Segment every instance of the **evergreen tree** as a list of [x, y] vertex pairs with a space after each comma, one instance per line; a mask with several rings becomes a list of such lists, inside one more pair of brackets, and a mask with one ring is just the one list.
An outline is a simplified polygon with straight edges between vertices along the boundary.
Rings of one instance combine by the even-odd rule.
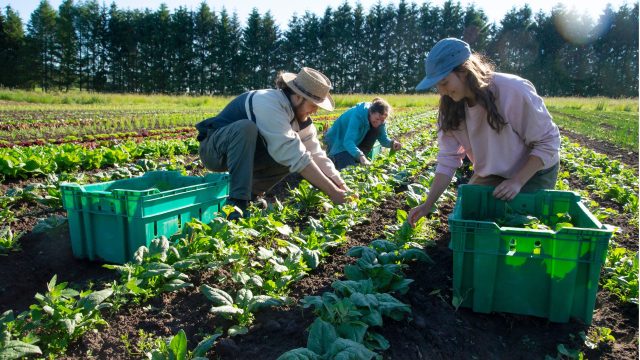
[[7, 87], [11, 87], [26, 86], [25, 79], [25, 69], [21, 60], [25, 54], [25, 43], [23, 23], [19, 15], [8, 5], [5, 9], [5, 16], [0, 11], [0, 69], [4, 69], [0, 73], [0, 85]]
[[74, 7], [73, 0], [64, 0], [60, 6], [58, 12], [58, 17], [56, 21], [56, 32], [57, 48], [59, 48], [59, 76], [58, 83], [59, 87], [68, 91], [77, 81], [78, 73], [79, 51], [78, 40], [75, 27], [77, 18], [76, 13], [77, 9]]
[[230, 17], [224, 7], [220, 14], [220, 21], [218, 25], [218, 39], [214, 57], [216, 62], [219, 66], [219, 71], [214, 74], [214, 82], [216, 92], [224, 94], [238, 94], [247, 89], [247, 86], [243, 82], [242, 72], [245, 66], [241, 57], [242, 31], [236, 12]]
[[440, 23], [438, 29], [440, 34], [439, 38], [453, 37], [460, 38], [464, 35], [465, 26], [464, 17], [465, 15], [459, 2], [454, 3], [452, 0], [447, 0], [443, 5], [441, 12], [441, 16], [439, 17]]
[[[593, 20], [586, 13], [578, 14], [573, 11], [568, 9], [564, 5], [560, 4], [553, 9], [554, 23], [557, 30], [559, 30], [564, 39], [562, 47], [556, 55], [556, 60], [558, 73], [565, 79], [562, 88], [563, 94], [571, 94], [579, 96], [587, 96], [595, 90], [593, 82], [593, 78], [594, 66], [593, 61], [596, 57], [588, 35], [584, 30], [593, 28]], [[580, 33], [574, 32], [578, 28]]]
[[218, 23], [218, 19], [215, 13], [211, 11], [208, 5], [203, 1], [195, 15], [194, 24], [194, 62], [191, 70], [193, 79], [192, 88], [197, 94], [213, 93], [213, 73], [218, 72], [218, 65], [214, 60], [215, 42], [218, 35], [217, 31]]
[[531, 9], [527, 4], [518, 10], [514, 7], [507, 13], [501, 22], [501, 30], [497, 35], [492, 47], [492, 53], [498, 56], [493, 59], [500, 71], [512, 73], [525, 77], [530, 78], [529, 74], [527, 74], [527, 67], [532, 64], [537, 54], [537, 44], [532, 32], [534, 21]]
[[469, 42], [474, 51], [483, 53], [496, 63], [498, 71], [511, 72], [530, 79], [542, 95], [621, 96], [638, 96], [638, 4], [624, 5], [615, 12], [610, 5], [598, 19], [570, 11], [560, 4], [549, 15], [539, 11], [534, 17], [528, 5], [510, 10], [499, 23], [489, 23], [483, 11], [473, 5], [462, 8], [459, 2], [448, 0], [439, 7], [425, 1], [419, 5], [402, 0], [396, 5], [379, 2], [366, 11], [358, 2], [353, 8], [346, 0], [335, 9], [327, 7], [321, 17], [309, 12], [292, 17], [285, 32], [281, 33], [270, 12], [261, 15], [255, 8], [242, 28], [236, 14], [231, 15], [223, 8], [219, 14], [213, 12], [203, 0], [196, 12], [181, 7], [171, 12], [165, 4], [154, 10], [119, 10], [114, 3], [108, 8], [99, 4], [98, 0], [63, 0], [57, 12], [46, 0], [42, 0], [28, 21], [26, 35], [19, 16], [9, 7], [0, 16], [0, 82], [3, 86], [40, 87], [45, 90], [55, 87], [66, 89], [77, 87], [99, 91], [216, 94], [237, 94], [248, 89], [270, 87], [278, 70], [297, 72], [303, 66], [315, 67], [327, 74], [334, 84], [334, 92], [390, 93], [411, 91], [424, 75], [424, 61], [427, 51], [443, 37], [457, 37]]
[[477, 8], [473, 5], [469, 5], [464, 12], [464, 28], [462, 38], [465, 41], [477, 52], [483, 52], [487, 47], [490, 40], [491, 32], [491, 28], [488, 19], [483, 10]]
[[257, 9], [258, 8], [253, 8], [247, 20], [247, 24], [243, 32], [242, 40], [241, 55], [244, 60], [243, 79], [247, 87], [251, 89], [260, 88], [260, 81], [261, 81], [259, 73], [264, 70], [262, 69], [261, 38], [261, 17]]
[[[308, 66], [317, 69], [321, 69], [323, 64], [323, 43], [321, 39], [321, 21], [319, 17], [314, 14], [306, 11], [303, 20], [303, 41], [301, 50], [304, 55], [305, 60], [303, 60], [300, 66]], [[299, 69], [296, 68], [288, 70], [295, 72]]]
[[353, 77], [350, 74], [350, 68], [353, 63], [353, 59], [355, 55], [355, 43], [360, 40], [355, 37], [355, 21], [353, 12], [349, 4], [346, 1], [332, 13], [331, 30], [331, 44], [326, 44], [331, 47], [328, 50], [333, 59], [328, 58], [324, 61], [328, 68], [326, 70], [332, 82], [336, 92], [345, 93], [350, 91], [350, 85], [353, 81]]
[[28, 54], [30, 62], [28, 68], [31, 75], [30, 79], [38, 83], [42, 89], [46, 91], [52, 87], [56, 79], [57, 71], [57, 64], [56, 62], [59, 57], [59, 48], [57, 47], [56, 32], [56, 11], [51, 6], [47, 0], [42, 0], [37, 8], [31, 15], [28, 25], [28, 36], [27, 38], [29, 50]]
[[283, 57], [281, 53], [282, 43], [281, 33], [270, 11], [267, 11], [263, 17], [261, 22], [262, 34], [261, 36], [263, 49], [263, 58], [264, 70], [261, 74], [261, 87], [266, 88], [273, 87], [273, 82], [276, 75], [277, 69], [281, 67], [283, 63]]
[[335, 32], [337, 31], [334, 26], [334, 12], [331, 7], [327, 7], [324, 12], [319, 24], [319, 30], [315, 35], [318, 39], [320, 44], [320, 48], [316, 49], [320, 54], [318, 69], [319, 69], [332, 80], [334, 86], [340, 87], [342, 82], [338, 68], [338, 63], [343, 55], [339, 52], [338, 48], [340, 40], [336, 37]]
[[569, 81], [564, 72], [564, 66], [559, 59], [559, 53], [564, 45], [564, 41], [556, 29], [555, 24], [556, 14], [547, 15], [540, 11], [536, 16], [534, 31], [535, 41], [538, 46], [538, 50], [535, 56], [535, 60], [530, 67], [530, 73], [535, 74], [535, 82], [536, 89], [539, 93], [544, 95], [551, 94], [560, 94], [564, 85]]
[[595, 69], [597, 73], [595, 81], [598, 86], [597, 95], [610, 96], [616, 97], [621, 96], [634, 97], [638, 96], [638, 25], [639, 21], [638, 14], [638, 3], [636, 2], [632, 8], [625, 4], [619, 8], [618, 12], [614, 12], [609, 6], [601, 16], [600, 21], [603, 27], [598, 29], [601, 34], [594, 46], [599, 60]]
[[115, 4], [111, 4], [105, 36], [107, 40], [106, 50], [108, 54], [110, 86], [114, 91], [123, 92], [139, 92], [144, 90], [141, 84], [143, 76], [143, 71], [142, 67], [145, 62], [141, 59], [140, 48], [140, 42], [142, 39], [142, 25], [144, 22], [144, 14], [138, 10], [131, 11], [118, 9]]
[[384, 78], [388, 69], [387, 52], [385, 41], [385, 33], [389, 24], [387, 24], [387, 15], [384, 7], [379, 2], [370, 9], [367, 18], [365, 28], [365, 41], [369, 46], [369, 65], [364, 73], [365, 78], [364, 93], [371, 93], [384, 91], [382, 83], [386, 81]]
[[100, 6], [96, 0], [90, 0], [80, 3], [76, 8], [76, 25], [78, 53], [78, 58], [76, 62], [78, 75], [78, 84], [81, 89], [86, 88], [86, 89], [101, 90], [105, 89], [106, 79], [106, 73], [105, 68], [109, 62], [113, 67], [113, 61], [107, 57], [106, 10]]
[[410, 89], [414, 90], [416, 85], [426, 76], [425, 72], [424, 63], [427, 53], [441, 38], [439, 27], [440, 26], [442, 13], [438, 7], [432, 6], [428, 3], [423, 3], [419, 9], [416, 38], [414, 47], [418, 56], [417, 63], [417, 67], [414, 71], [414, 76], [412, 80], [413, 85]]
[[346, 74], [347, 78], [346, 91], [352, 93], [356, 93], [363, 92], [366, 80], [364, 73], [368, 65], [369, 51], [368, 46], [365, 40], [365, 33], [366, 15], [363, 6], [359, 3], [357, 3], [353, 11], [353, 32], [351, 36], [353, 40], [353, 44], [352, 48], [353, 54], [350, 58], [350, 60]]
[[416, 76], [414, 74], [419, 66], [421, 56], [419, 49], [415, 46], [419, 38], [418, 36], [419, 12], [415, 4], [408, 5], [405, 0], [401, 0], [395, 13], [393, 24], [392, 31], [387, 34], [388, 42], [387, 48], [390, 53], [390, 62], [391, 74], [387, 77], [391, 80], [387, 91], [394, 92], [405, 92], [412, 89], [416, 85], [415, 80]]
[[282, 54], [281, 67], [276, 70], [294, 71], [293, 69], [300, 68], [305, 59], [305, 55], [303, 51], [304, 42], [305, 40], [303, 30], [303, 19], [294, 14], [288, 24], [288, 29], [283, 33], [282, 46], [281, 44]]
[[181, 7], [171, 15], [170, 19], [168, 53], [169, 60], [171, 64], [170, 93], [189, 93], [192, 89], [192, 83], [195, 83], [193, 70], [194, 62], [194, 23], [193, 14], [184, 7]]

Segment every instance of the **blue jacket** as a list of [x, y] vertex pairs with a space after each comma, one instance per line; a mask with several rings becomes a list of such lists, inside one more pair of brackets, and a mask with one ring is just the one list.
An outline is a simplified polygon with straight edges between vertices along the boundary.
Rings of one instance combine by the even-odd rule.
[[[333, 156], [341, 152], [346, 151], [355, 158], [365, 155], [358, 149], [358, 145], [362, 142], [366, 134], [370, 128], [370, 124], [368, 118], [368, 109], [372, 103], [364, 102], [358, 104], [345, 112], [335, 121], [324, 137], [324, 141], [328, 147], [328, 152], [329, 156]], [[377, 139], [382, 146], [389, 148], [392, 146], [392, 140], [388, 137], [385, 124], [380, 125], [380, 131]]]

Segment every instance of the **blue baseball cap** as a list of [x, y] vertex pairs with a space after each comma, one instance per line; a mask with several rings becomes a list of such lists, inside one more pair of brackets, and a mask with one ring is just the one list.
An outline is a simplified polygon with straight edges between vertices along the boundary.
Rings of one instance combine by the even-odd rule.
[[425, 90], [431, 88], [448, 75], [453, 69], [462, 64], [471, 56], [471, 50], [469, 44], [461, 40], [454, 38], [446, 38], [437, 42], [428, 54], [425, 60], [425, 67], [426, 77], [416, 86], [416, 90]]

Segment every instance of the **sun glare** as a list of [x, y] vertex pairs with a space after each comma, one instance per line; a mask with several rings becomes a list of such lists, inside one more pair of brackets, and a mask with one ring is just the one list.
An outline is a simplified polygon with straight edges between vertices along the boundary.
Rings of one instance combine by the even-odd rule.
[[579, 7], [575, 5], [568, 7], [563, 4], [555, 7], [552, 12], [555, 14], [555, 24], [558, 31], [567, 41], [576, 44], [585, 44], [593, 41], [600, 37], [609, 27], [612, 20], [611, 13], [605, 13], [605, 8], [601, 7]]

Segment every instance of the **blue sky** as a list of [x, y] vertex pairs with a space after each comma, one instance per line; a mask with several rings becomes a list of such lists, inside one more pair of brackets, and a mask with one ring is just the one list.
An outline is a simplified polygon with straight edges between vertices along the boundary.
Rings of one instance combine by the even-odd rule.
[[[321, 15], [328, 5], [336, 8], [346, 0], [300, 1], [296, 1], [294, 7], [291, 0], [249, 0], [215, 1], [207, 0], [208, 5], [215, 11], [219, 11], [224, 7], [230, 12], [236, 11], [243, 23], [254, 6], [262, 14], [270, 10], [276, 21], [282, 28], [286, 27], [288, 21], [294, 13], [301, 15], [306, 11]], [[564, 3], [568, 8], [573, 8], [588, 12], [594, 19], [598, 16], [607, 3], [611, 3], [616, 10], [623, 3], [632, 4], [638, 1], [630, 0], [588, 1], [583, 0], [459, 0], [463, 7], [469, 4], [474, 4], [479, 8], [483, 9], [491, 21], [497, 22], [513, 7], [521, 8], [524, 4], [528, 4], [533, 9], [534, 13], [540, 10], [549, 13], [554, 5], [560, 2]], [[170, 11], [182, 6], [195, 10], [203, 0], [167, 0], [161, 1], [149, 0], [98, 0], [108, 5], [115, 1], [119, 8], [157, 9], [161, 3], [166, 3]], [[4, 9], [8, 4], [21, 15], [26, 24], [30, 15], [37, 7], [41, 0], [0, 0], [0, 6]], [[367, 10], [379, 0], [358, 0]], [[50, 4], [57, 9], [62, 0], [49, 0]], [[397, 4], [401, 0], [380, 0], [383, 5], [390, 3]], [[431, 0], [430, 3], [434, 5], [441, 5], [445, 0]], [[422, 3], [424, 1], [408, 0], [408, 2]], [[356, 0], [347, 0], [352, 5], [356, 4]]]

